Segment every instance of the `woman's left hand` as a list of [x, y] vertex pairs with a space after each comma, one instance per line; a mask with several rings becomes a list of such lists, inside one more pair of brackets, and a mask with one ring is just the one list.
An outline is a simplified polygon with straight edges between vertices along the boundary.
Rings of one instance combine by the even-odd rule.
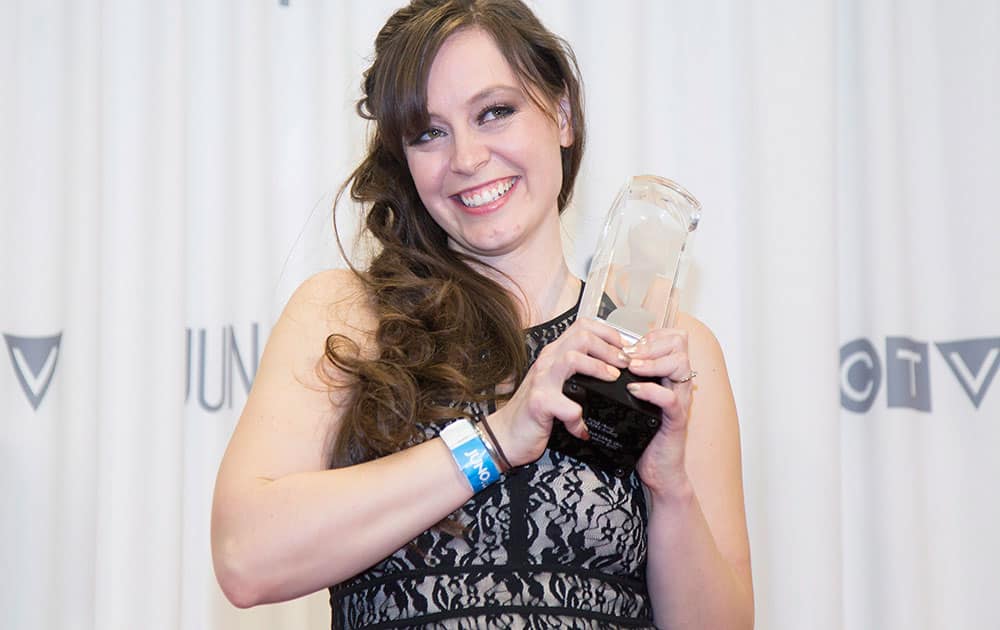
[[653, 495], [666, 496], [681, 494], [690, 490], [690, 484], [685, 465], [685, 450], [693, 387], [692, 370], [688, 353], [688, 335], [684, 329], [657, 329], [649, 333], [633, 346], [624, 349], [630, 360], [628, 368], [635, 376], [660, 376], [661, 382], [642, 382], [630, 386], [631, 393], [637, 398], [653, 403], [662, 409], [663, 422], [637, 463], [636, 470], [645, 486]]

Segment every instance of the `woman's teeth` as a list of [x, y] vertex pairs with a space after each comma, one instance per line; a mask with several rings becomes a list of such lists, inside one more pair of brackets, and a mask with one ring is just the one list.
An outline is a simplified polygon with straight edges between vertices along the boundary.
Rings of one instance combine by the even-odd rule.
[[478, 191], [474, 194], [460, 194], [459, 198], [466, 207], [475, 208], [495, 201], [507, 193], [511, 189], [517, 178], [510, 178], [486, 188]]

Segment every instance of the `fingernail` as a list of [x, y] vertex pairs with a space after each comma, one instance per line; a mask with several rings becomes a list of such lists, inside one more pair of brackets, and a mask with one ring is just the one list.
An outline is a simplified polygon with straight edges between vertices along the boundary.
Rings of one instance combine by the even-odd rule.
[[636, 393], [640, 390], [640, 384], [636, 383], [629, 383], [627, 386], [627, 390], [631, 393], [635, 394]]
[[624, 351], [622, 351], [618, 353], [617, 358], [621, 361], [625, 362], [629, 362], [629, 358], [627, 354], [626, 355]]
[[640, 338], [639, 340], [624, 347], [622, 351], [630, 355], [636, 352], [638, 352], [646, 349], [647, 344], [647, 340], [644, 338]]
[[631, 359], [630, 363], [630, 367], [639, 367], [645, 364], [646, 362], [645, 360], [639, 359]]
[[620, 376], [620, 370], [615, 367], [610, 365], [606, 365], [606, 369], [610, 376], [616, 379]]

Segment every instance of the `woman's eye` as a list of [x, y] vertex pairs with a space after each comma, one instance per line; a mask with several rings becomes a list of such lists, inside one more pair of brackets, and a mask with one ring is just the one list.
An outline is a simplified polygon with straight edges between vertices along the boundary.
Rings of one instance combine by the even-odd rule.
[[431, 141], [444, 135], [443, 131], [437, 128], [432, 128], [425, 131], [412, 140], [410, 144], [415, 145], [423, 144]]
[[514, 108], [506, 105], [495, 105], [487, 108], [480, 114], [480, 122], [482, 123], [505, 118], [511, 115], [515, 112]]

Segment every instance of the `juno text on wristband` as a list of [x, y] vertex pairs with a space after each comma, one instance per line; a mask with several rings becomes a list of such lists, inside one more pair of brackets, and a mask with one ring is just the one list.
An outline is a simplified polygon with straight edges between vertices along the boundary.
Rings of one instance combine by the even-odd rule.
[[449, 424], [441, 431], [440, 436], [449, 448], [456, 463], [467, 479], [473, 490], [477, 492], [484, 489], [499, 479], [501, 474], [499, 469], [479, 434], [467, 419], [459, 419]]

